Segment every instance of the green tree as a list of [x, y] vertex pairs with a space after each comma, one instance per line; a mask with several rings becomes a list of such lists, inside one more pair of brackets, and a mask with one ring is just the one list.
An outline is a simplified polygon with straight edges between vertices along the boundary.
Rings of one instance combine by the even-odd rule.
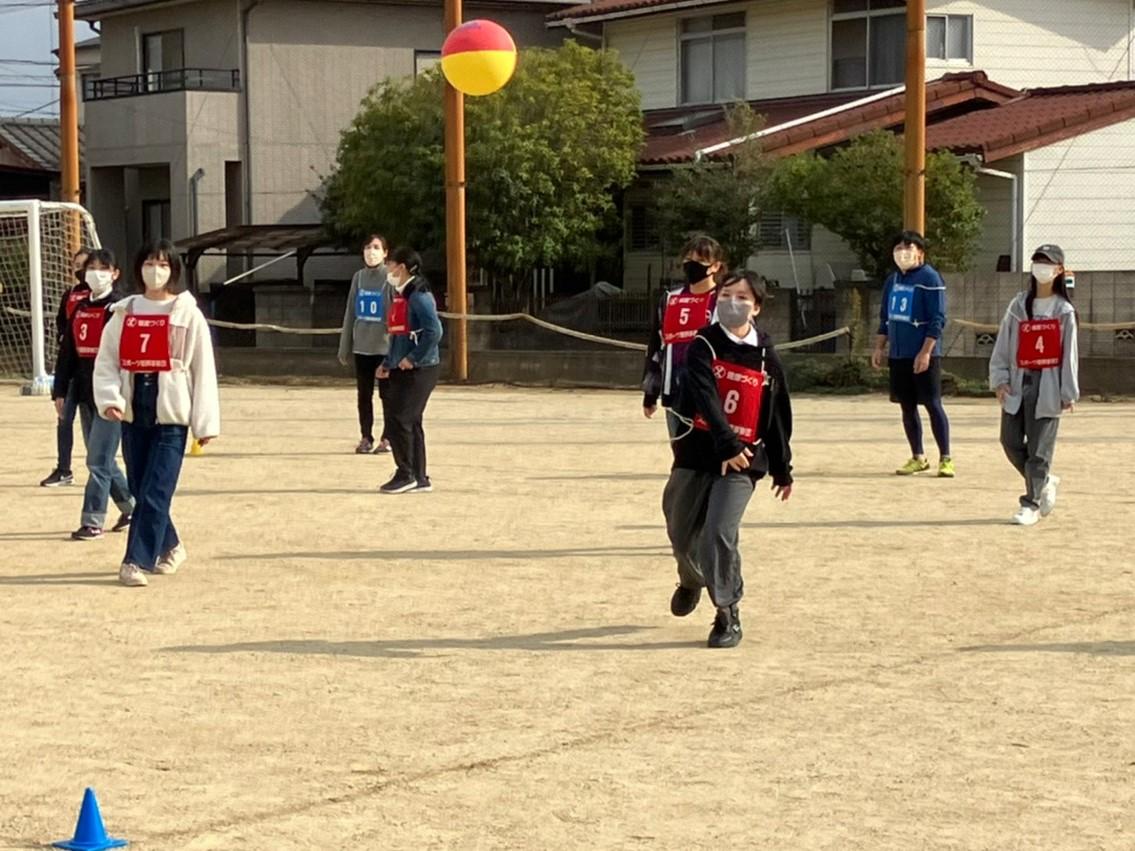
[[[557, 49], [523, 50], [515, 77], [499, 94], [466, 100], [467, 174], [467, 237], [470, 260], [498, 277], [515, 278], [541, 265], [586, 264], [600, 252], [596, 236], [613, 211], [613, 192], [631, 182], [643, 136], [639, 99], [632, 75], [611, 52], [595, 51], [570, 42]], [[322, 207], [326, 227], [345, 241], [352, 241], [378, 227], [394, 241], [440, 252], [445, 240], [443, 163], [442, 80], [438, 69], [412, 80], [386, 81], [370, 92], [353, 124], [342, 134], [335, 171], [327, 182]]]
[[[824, 226], [847, 242], [868, 274], [877, 279], [884, 277], [892, 265], [892, 239], [903, 227], [903, 148], [900, 138], [891, 133], [879, 130], [859, 137], [827, 158], [813, 153], [794, 156], [779, 163], [770, 185], [777, 206], [816, 225]], [[927, 155], [927, 234], [930, 260], [941, 270], [966, 271], [980, 239], [985, 210], [977, 198], [976, 175], [949, 152], [935, 152]]]
[[676, 170], [660, 182], [653, 196], [654, 210], [666, 254], [675, 254], [692, 233], [705, 233], [717, 239], [725, 250], [729, 264], [735, 267], [743, 266], [758, 249], [758, 224], [761, 210], [765, 203], [772, 168], [769, 159], [763, 154], [759, 140], [749, 138], [761, 129], [764, 121], [743, 103], [729, 108], [727, 119], [731, 138], [750, 139], [730, 148], [725, 157], [706, 157]]

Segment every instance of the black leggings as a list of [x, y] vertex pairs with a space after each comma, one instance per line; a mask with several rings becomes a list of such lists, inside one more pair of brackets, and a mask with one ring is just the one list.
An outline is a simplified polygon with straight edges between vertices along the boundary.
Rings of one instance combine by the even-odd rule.
[[[941, 456], [950, 457], [950, 439], [949, 422], [940, 397], [936, 398], [924, 405], [927, 409], [931, 425], [931, 429]], [[924, 454], [922, 424], [917, 403], [910, 400], [904, 400], [901, 405], [904, 428], [913, 456], [920, 456]]]
[[[362, 438], [373, 441], [374, 410], [373, 403], [377, 368], [385, 359], [385, 355], [366, 355], [354, 354], [356, 370], [358, 419]], [[382, 440], [389, 440], [389, 418], [387, 408], [388, 380], [377, 381], [380, 400], [382, 406], [383, 424]]]

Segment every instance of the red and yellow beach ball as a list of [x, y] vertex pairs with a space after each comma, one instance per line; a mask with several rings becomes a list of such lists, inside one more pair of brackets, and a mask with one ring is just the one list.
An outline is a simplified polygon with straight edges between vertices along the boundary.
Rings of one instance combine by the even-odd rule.
[[512, 36], [501, 26], [492, 21], [480, 19], [467, 22], [453, 30], [444, 42], [441, 61], [443, 73], [453, 87], [466, 95], [479, 96], [491, 94], [501, 89], [513, 75], [517, 62], [517, 51]]

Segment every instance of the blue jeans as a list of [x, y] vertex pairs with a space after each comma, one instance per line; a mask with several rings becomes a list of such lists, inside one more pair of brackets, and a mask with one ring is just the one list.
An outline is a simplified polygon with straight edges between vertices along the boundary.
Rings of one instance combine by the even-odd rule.
[[57, 467], [61, 472], [70, 473], [74, 440], [73, 435], [74, 423], [78, 405], [73, 387], [65, 398], [62, 413], [57, 422]]
[[92, 403], [79, 403], [80, 424], [87, 449], [86, 463], [89, 473], [84, 492], [81, 526], [104, 528], [109, 498], [113, 499], [119, 510], [124, 514], [133, 514], [134, 504], [126, 477], [116, 461], [121, 435], [121, 424], [103, 419], [97, 414]]
[[140, 373], [135, 376], [132, 405], [134, 422], [122, 424], [122, 440], [130, 491], [134, 494], [136, 503], [129, 532], [124, 563], [133, 564], [144, 570], [153, 570], [160, 558], [181, 542], [170, 516], [170, 506], [177, 485], [188, 436], [188, 428], [183, 425], [161, 425], [156, 419], [157, 375], [150, 373]]

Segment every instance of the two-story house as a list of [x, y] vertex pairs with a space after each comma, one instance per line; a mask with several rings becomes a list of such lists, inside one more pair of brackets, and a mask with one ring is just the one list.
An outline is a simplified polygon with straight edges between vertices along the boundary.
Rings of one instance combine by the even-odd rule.
[[[162, 234], [177, 239], [232, 225], [317, 223], [319, 216], [316, 194], [333, 165], [341, 131], [349, 126], [368, 90], [383, 79], [417, 74], [439, 61], [444, 34], [441, 2], [336, 2], [332, 0], [193, 0], [177, 3], [154, 0], [87, 0], [76, 6], [76, 17], [100, 24], [101, 60], [97, 76], [84, 83], [89, 203], [104, 242], [124, 252]], [[466, 5], [466, 18], [489, 17], [507, 26], [520, 46], [555, 45], [563, 35], [544, 26], [548, 11], [567, 5], [559, 0], [491, 0]], [[221, 271], [218, 264], [199, 269], [202, 285], [218, 277]]]
[[[1035, 242], [1061, 241], [1080, 270], [1135, 269], [1135, 138], [1134, 2], [1130, 0], [928, 0], [927, 26], [929, 147], [952, 150], [979, 169], [979, 189], [990, 214], [976, 265], [981, 271], [1020, 269]], [[549, 24], [618, 51], [641, 87], [649, 139], [640, 161], [640, 181], [626, 197], [626, 285], [635, 290], [657, 282], [671, 259], [661, 255], [649, 213], [651, 177], [701, 157], [721, 155], [729, 146], [722, 105], [744, 100], [765, 117], [764, 148], [775, 156], [829, 148], [870, 129], [902, 130], [906, 24], [905, 0], [601, 0], [550, 15]], [[820, 229], [773, 214], [761, 220], [762, 249], [751, 265], [785, 285], [807, 288], [851, 275], [855, 261], [840, 240]]]

